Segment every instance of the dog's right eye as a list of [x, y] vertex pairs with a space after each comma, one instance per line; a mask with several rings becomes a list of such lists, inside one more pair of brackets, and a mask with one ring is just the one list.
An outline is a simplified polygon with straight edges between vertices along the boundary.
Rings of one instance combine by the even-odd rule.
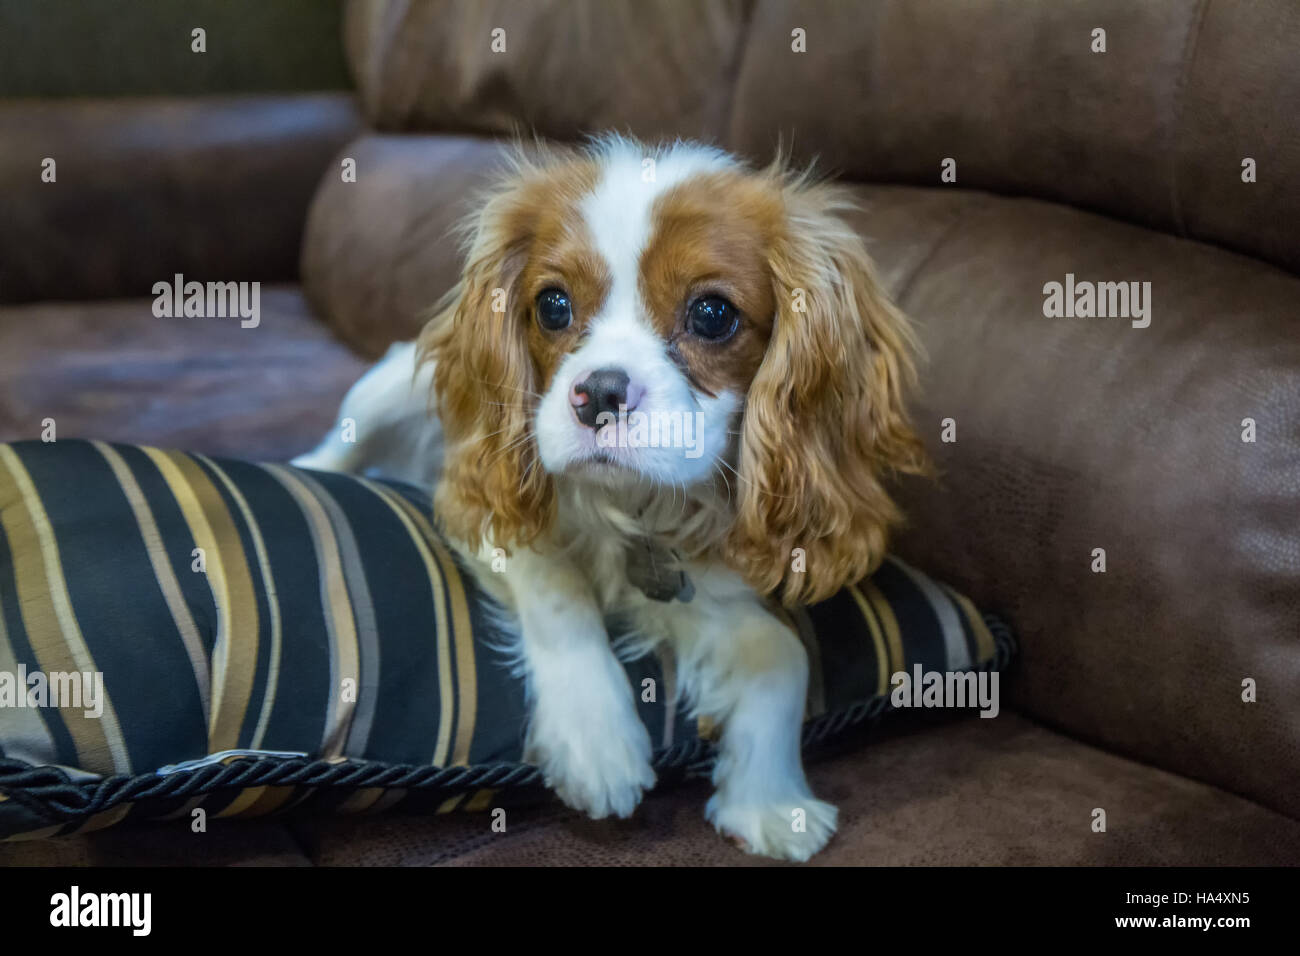
[[572, 321], [572, 309], [569, 297], [562, 291], [558, 289], [547, 289], [540, 293], [536, 300], [536, 313], [539, 324], [545, 329], [552, 331], [557, 331], [568, 327]]

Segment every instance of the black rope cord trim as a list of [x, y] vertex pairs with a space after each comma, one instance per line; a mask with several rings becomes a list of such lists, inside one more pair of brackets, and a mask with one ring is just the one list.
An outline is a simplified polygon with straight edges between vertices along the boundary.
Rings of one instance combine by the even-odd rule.
[[[84, 784], [74, 783], [60, 767], [34, 766], [14, 759], [0, 759], [0, 792], [51, 825], [77, 821], [125, 803], [199, 796], [223, 789], [274, 786], [407, 789], [459, 791], [486, 788], [519, 787], [543, 784], [540, 769], [527, 763], [501, 763], [462, 767], [399, 765], [366, 761], [330, 761], [301, 757], [245, 758], [161, 776], [154, 772], [132, 776], [119, 775]], [[867, 699], [819, 716], [804, 725], [802, 739], [805, 748], [819, 744], [857, 725], [876, 718], [889, 708], [889, 696]], [[657, 755], [652, 763], [657, 771], [684, 769], [686, 777], [707, 776], [717, 756], [715, 743], [697, 738], [676, 744]], [[995, 657], [978, 671], [1002, 670], [1015, 653], [1015, 638], [1000, 618], [984, 614], [984, 620], [995, 640]]]

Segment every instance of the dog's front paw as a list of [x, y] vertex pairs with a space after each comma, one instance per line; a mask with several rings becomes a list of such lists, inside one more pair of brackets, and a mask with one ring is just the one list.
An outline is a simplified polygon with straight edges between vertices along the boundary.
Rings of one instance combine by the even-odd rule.
[[540, 710], [535, 714], [530, 733], [529, 759], [540, 767], [547, 784], [565, 804], [597, 820], [612, 815], [623, 818], [631, 816], [645, 792], [655, 784], [655, 775], [650, 762], [652, 749], [648, 732], [629, 705], [628, 713], [616, 720], [605, 720], [594, 714], [582, 715], [575, 709], [546, 713]]
[[751, 801], [730, 797], [719, 791], [712, 796], [706, 807], [706, 817], [720, 833], [750, 853], [803, 863], [824, 847], [836, 830], [838, 814], [837, 807], [808, 795], [769, 802]]

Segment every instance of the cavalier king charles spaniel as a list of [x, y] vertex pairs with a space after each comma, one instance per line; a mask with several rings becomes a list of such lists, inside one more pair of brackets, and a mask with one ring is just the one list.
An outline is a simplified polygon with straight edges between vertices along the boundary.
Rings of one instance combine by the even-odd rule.
[[[355, 444], [332, 437], [294, 463], [313, 468], [376, 473], [435, 486], [439, 524], [505, 610], [531, 704], [525, 752], [563, 801], [595, 818], [630, 815], [654, 780], [651, 742], [618, 656], [666, 649], [675, 661], [681, 699], [721, 731], [707, 817], [718, 830], [752, 853], [803, 861], [821, 849], [836, 829], [837, 809], [810, 792], [799, 753], [810, 663], [778, 605], [822, 600], [869, 574], [881, 559], [898, 510], [883, 482], [890, 473], [923, 471], [925, 454], [906, 417], [903, 395], [914, 376], [910, 328], [875, 280], [863, 242], [840, 215], [852, 206], [842, 191], [776, 164], [756, 171], [719, 150], [683, 141], [655, 148], [621, 137], [604, 137], [584, 150], [523, 149], [482, 199], [466, 230], [466, 261], [459, 282], [436, 307], [417, 343], [400, 343], [349, 392], [339, 417], [356, 420]], [[614, 647], [606, 623], [615, 616], [632, 634]]]

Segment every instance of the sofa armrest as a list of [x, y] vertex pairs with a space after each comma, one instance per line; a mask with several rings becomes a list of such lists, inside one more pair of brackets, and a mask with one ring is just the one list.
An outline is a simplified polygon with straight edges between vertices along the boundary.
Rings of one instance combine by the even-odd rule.
[[[1300, 748], [1300, 346], [1300, 278], [1244, 256], [1041, 201], [902, 187], [867, 187], [861, 221], [893, 292], [917, 324], [929, 356], [915, 403], [916, 422], [942, 473], [938, 481], [907, 480], [900, 495], [909, 524], [895, 540], [895, 551], [1009, 621], [1021, 640], [1021, 657], [1003, 684], [1004, 705], [1086, 741], [1249, 797], [1300, 818]], [[1143, 304], [1106, 316], [1054, 315], [1045, 285], [1136, 282]], [[1105, 806], [1103, 794], [1089, 795], [1086, 807]]]
[[[359, 122], [350, 94], [91, 100], [0, 100], [0, 249], [0, 302], [149, 295], [153, 284], [180, 273], [198, 280], [281, 281], [295, 278], [306, 210], [323, 172], [339, 147], [356, 134]], [[53, 159], [53, 182], [44, 174]]]

